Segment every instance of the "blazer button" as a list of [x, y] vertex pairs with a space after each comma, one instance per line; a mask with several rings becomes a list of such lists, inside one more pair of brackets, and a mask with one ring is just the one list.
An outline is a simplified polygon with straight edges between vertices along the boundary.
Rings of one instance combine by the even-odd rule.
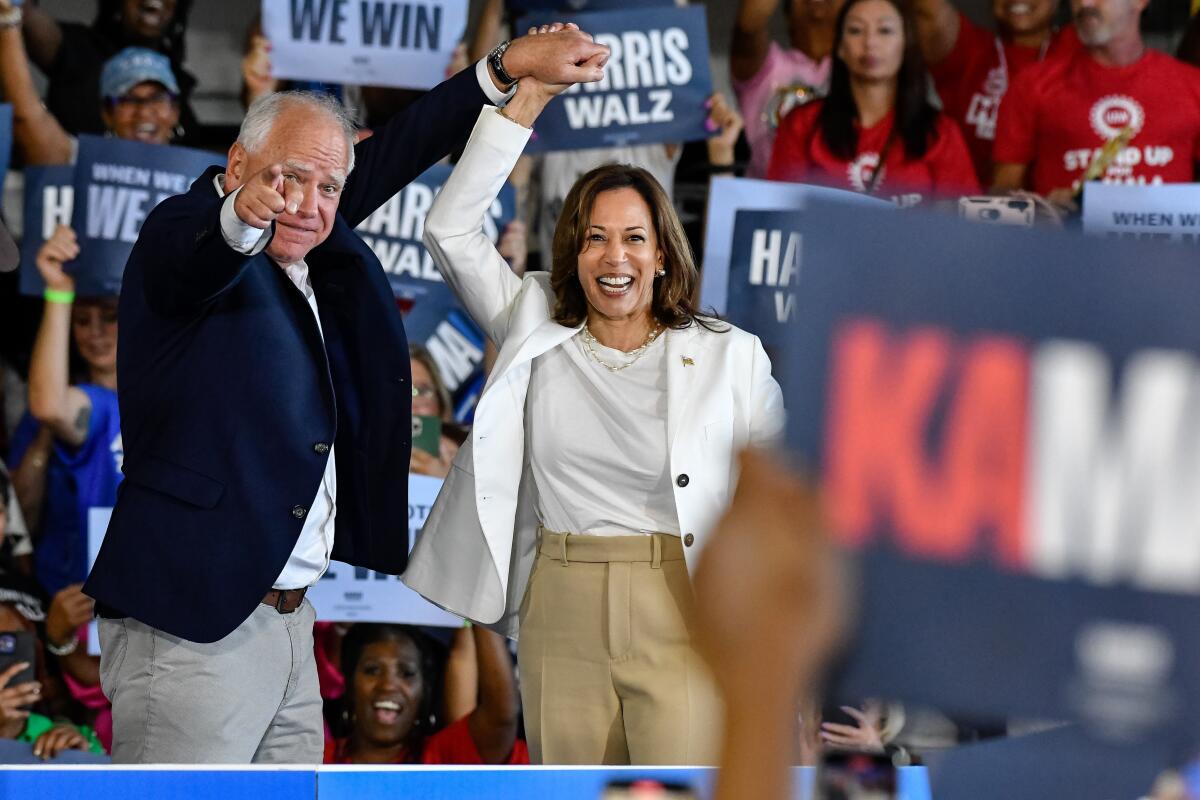
[[330, 449], [330, 445], [323, 442], [319, 442], [315, 444], [314, 443], [313, 448], [314, 452], [318, 454], [324, 454], [328, 453]]
[[292, 512], [293, 517], [297, 519], [302, 519], [306, 514], [308, 510], [303, 507], [298, 505], [293, 507]]
[[687, 487], [690, 481], [689, 477], [686, 473], [682, 473], [677, 477], [676, 482], [677, 486], [682, 487]]
[[694, 536], [692, 533], [688, 533], [684, 536], [683, 541], [685, 546], [690, 547], [694, 544]]

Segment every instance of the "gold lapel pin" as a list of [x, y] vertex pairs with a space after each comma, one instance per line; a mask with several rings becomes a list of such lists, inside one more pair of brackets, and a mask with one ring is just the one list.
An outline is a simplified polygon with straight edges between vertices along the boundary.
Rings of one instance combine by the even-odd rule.
[[694, 366], [695, 364], [692, 358], [685, 356], [681, 356], [683, 366]]

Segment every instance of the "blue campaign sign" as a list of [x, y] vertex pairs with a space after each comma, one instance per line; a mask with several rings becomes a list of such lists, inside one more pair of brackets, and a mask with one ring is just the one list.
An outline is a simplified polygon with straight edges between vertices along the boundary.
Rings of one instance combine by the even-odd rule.
[[[527, 13], [540, 11], [577, 13], [586, 11], [625, 10], [631, 6], [629, 0], [507, 0], [506, 7], [510, 14], [514, 16]], [[676, 6], [675, 0], [639, 0], [638, 6], [642, 8]], [[518, 28], [518, 31], [528, 30]]]
[[111, 138], [80, 135], [75, 174], [72, 225], [79, 239], [80, 256], [67, 266], [77, 280], [77, 293], [84, 295], [115, 295], [119, 292], [124, 266], [146, 216], [163, 199], [187, 191], [193, 181], [206, 169], [222, 159], [212, 153], [175, 146], [162, 146]]
[[1195, 744], [1193, 709], [1200, 705], [1200, 636], [1194, 623], [1200, 611], [1200, 491], [1200, 323], [1192, 299], [1200, 294], [1200, 276], [1189, 248], [1108, 240], [812, 202], [806, 210], [793, 333], [776, 368], [788, 404], [789, 444], [818, 469], [826, 521], [841, 543], [862, 553], [858, 638], [838, 675], [838, 692], [846, 698], [893, 697], [930, 705], [952, 714], [1078, 720], [1085, 731], [1111, 740]]
[[60, 224], [69, 225], [72, 219], [74, 190], [73, 185], [75, 169], [69, 165], [31, 166], [25, 168], [24, 200], [23, 207], [24, 232], [22, 236], [19, 287], [21, 294], [40, 296], [46, 287], [36, 267], [36, 256], [41, 247]]
[[84, 797], [94, 800], [126, 800], [130, 798], [220, 798], [224, 800], [313, 800], [316, 796], [317, 776], [314, 768], [276, 765], [272, 768], [174, 769], [109, 766], [34, 769], [27, 767], [0, 771], [0, 798], [37, 798], [41, 800], [75, 800]]
[[468, 0], [280, 0], [261, 0], [263, 31], [271, 43], [272, 75], [278, 78], [321, 81], [330, 83], [387, 86], [428, 89], [444, 80], [455, 50], [466, 29]]
[[574, 22], [612, 50], [603, 81], [573, 86], [548, 104], [538, 120], [529, 150], [563, 150], [699, 140], [709, 135], [705, 128], [708, 112], [704, 104], [712, 92], [705, 8], [697, 7], [642, 8], [571, 15], [535, 13], [517, 22], [517, 30], [552, 21]]
[[895, 207], [885, 201], [858, 193], [803, 184], [718, 176], [711, 181], [706, 221], [703, 268], [701, 272], [701, 303], [704, 308], [711, 308], [719, 314], [733, 314], [744, 320], [754, 319], [749, 314], [729, 306], [729, 294], [738, 290], [737, 284], [745, 278], [730, 275], [736, 264], [748, 266], [740, 274], [749, 275], [748, 267], [753, 254], [749, 248], [734, 251], [735, 222], [741, 210], [796, 211], [803, 209], [809, 200], [813, 199], [856, 204], [884, 209]]
[[4, 184], [10, 161], [13, 138], [12, 131], [12, 106], [8, 104], [0, 104], [0, 190]]
[[[466, 419], [472, 411], [483, 381], [484, 335], [462, 309], [421, 242], [425, 218], [435, 196], [449, 176], [451, 168], [444, 165], [434, 165], [363, 221], [356, 230], [377, 255], [388, 275], [402, 312], [409, 342], [425, 345], [437, 363], [442, 377], [455, 400], [457, 419]], [[515, 215], [515, 190], [506, 184], [484, 220], [484, 231], [495, 241]]]

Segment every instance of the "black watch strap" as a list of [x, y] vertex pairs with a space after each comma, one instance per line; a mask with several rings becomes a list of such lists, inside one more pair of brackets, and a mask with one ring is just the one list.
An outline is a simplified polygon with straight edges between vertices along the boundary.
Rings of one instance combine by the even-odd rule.
[[499, 81], [509, 87], [516, 83], [517, 79], [513, 77], [505, 70], [502, 60], [503, 56], [509, 47], [511, 42], [506, 40], [492, 50], [488, 57], [488, 61], [494, 75]]

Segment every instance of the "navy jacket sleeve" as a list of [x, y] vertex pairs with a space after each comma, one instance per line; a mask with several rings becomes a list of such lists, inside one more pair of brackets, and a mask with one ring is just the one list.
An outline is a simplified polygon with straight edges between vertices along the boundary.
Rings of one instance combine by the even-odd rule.
[[[146, 265], [143, 286], [148, 307], [161, 314], [172, 315], [188, 312], [221, 294], [234, 284], [253, 259], [228, 247], [221, 230], [220, 211], [223, 201], [215, 192], [196, 191], [194, 186], [192, 191], [166, 200], [153, 210], [144, 223], [130, 260]], [[211, 183], [220, 168], [211, 168], [196, 181]]]
[[356, 164], [342, 195], [338, 210], [352, 229], [418, 176], [465, 142], [473, 127], [481, 106], [490, 102], [477, 80], [476, 68], [472, 65], [427, 92], [405, 109], [394, 116], [371, 136], [356, 146]]

